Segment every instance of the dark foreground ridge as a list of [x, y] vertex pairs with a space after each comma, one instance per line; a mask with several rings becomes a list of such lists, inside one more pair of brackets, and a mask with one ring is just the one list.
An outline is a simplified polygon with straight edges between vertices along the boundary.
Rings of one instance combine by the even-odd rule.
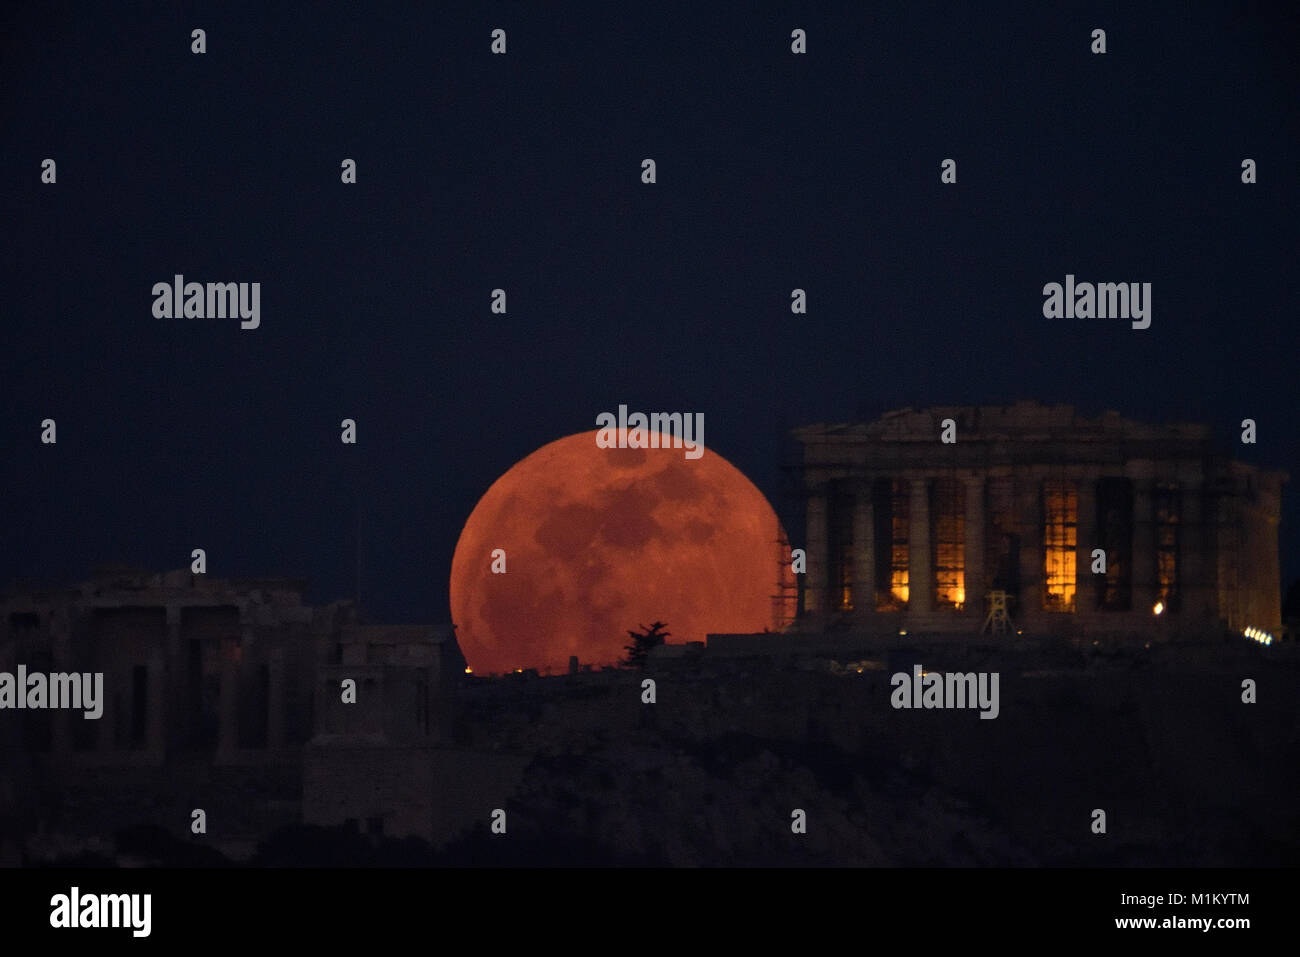
[[[611, 670], [555, 677], [466, 678], [456, 687], [445, 739], [433, 747], [384, 746], [343, 735], [309, 745], [301, 778], [291, 768], [191, 766], [86, 769], [73, 781], [32, 763], [7, 811], [25, 863], [208, 865], [220, 859], [275, 866], [421, 865], [922, 866], [1293, 866], [1300, 862], [1300, 817], [1291, 798], [1300, 782], [1300, 728], [1292, 704], [1300, 668], [1293, 645], [1266, 647], [1239, 637], [1194, 645], [1132, 646], [986, 637], [955, 645], [950, 635], [861, 640], [850, 658], [800, 654], [712, 657], [707, 651], [652, 659], [645, 671]], [[891, 675], [911, 672], [914, 662], [929, 671], [998, 673], [1000, 697], [997, 719], [984, 720], [975, 709], [901, 709], [891, 706]], [[207, 835], [189, 834], [190, 810], [202, 800], [210, 823]], [[1256, 704], [1242, 702], [1245, 679], [1256, 682]], [[1095, 810], [1105, 810], [1106, 833], [1094, 833]], [[496, 809], [504, 811], [504, 834], [492, 831]], [[791, 827], [796, 810], [804, 811], [805, 833]], [[645, 681], [654, 681], [655, 702], [645, 703]]]

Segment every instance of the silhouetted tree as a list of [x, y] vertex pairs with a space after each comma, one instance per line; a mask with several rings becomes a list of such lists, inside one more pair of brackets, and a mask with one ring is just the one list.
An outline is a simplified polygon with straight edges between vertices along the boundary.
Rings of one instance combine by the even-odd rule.
[[666, 631], [666, 623], [655, 621], [648, 628], [642, 624], [639, 632], [628, 629], [627, 633], [632, 640], [631, 644], [624, 646], [628, 654], [625, 663], [635, 667], [642, 667], [651, 648], [664, 644], [666, 638], [672, 635]]

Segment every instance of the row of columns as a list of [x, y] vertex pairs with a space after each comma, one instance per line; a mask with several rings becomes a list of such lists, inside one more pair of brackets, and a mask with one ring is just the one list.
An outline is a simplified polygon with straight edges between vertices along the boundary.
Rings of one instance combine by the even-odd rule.
[[[144, 662], [125, 662], [115, 671], [112, 662], [102, 663], [93, 670], [104, 670], [104, 713], [95, 723], [95, 753], [115, 751], [114, 729], [119, 718], [112, 704], [117, 699], [134, 704], [131, 686], [133, 668], [142, 663], [146, 670], [146, 725], [145, 750], [160, 759], [179, 741], [168, 739], [168, 730], [187, 727], [178, 718], [192, 708], [187, 649], [181, 630], [181, 606], [166, 605], [166, 645], [152, 652]], [[240, 638], [222, 638], [219, 679], [217, 760], [230, 760], [238, 750], [239, 671], [238, 648], [250, 645], [253, 636], [251, 624], [242, 623]], [[267, 749], [274, 750], [285, 747], [285, 649], [273, 647], [268, 654]], [[88, 669], [72, 660], [71, 623], [66, 609], [57, 609], [52, 624], [52, 648], [53, 670], [59, 672], [84, 671]], [[86, 720], [81, 711], [52, 711], [51, 748], [56, 757], [73, 753], [73, 722]]]
[[[909, 554], [909, 610], [921, 612], [933, 610], [933, 578], [930, 557], [929, 485], [925, 478], [912, 479], [909, 494], [908, 544]], [[852, 514], [853, 600], [855, 609], [874, 609], [876, 567], [874, 506], [869, 482], [863, 481], [856, 487]], [[806, 503], [806, 562], [804, 608], [806, 613], [822, 613], [828, 594], [828, 552], [827, 501], [825, 492], [818, 490], [810, 494]], [[967, 487], [965, 560], [968, 571], [983, 564], [983, 532], [976, 541], [971, 532], [972, 527], [983, 528], [983, 501], [981, 484]]]
[[[1210, 554], [1213, 546], [1208, 505], [1199, 487], [1183, 485], [1180, 521], [1182, 541], [1178, 557], [1179, 588], [1187, 598], [1186, 607], [1197, 614], [1212, 613]], [[930, 477], [914, 477], [910, 479], [908, 532], [909, 612], [924, 614], [934, 611], [934, 584], [931, 556]], [[1040, 612], [1044, 569], [1043, 530], [1037, 483], [1022, 483], [1016, 503], [1016, 526], [1021, 530], [1019, 611]], [[1155, 572], [1153, 482], [1148, 479], [1133, 480], [1131, 564], [1134, 610], [1150, 609], [1160, 589]], [[985, 478], [965, 476], [964, 543], [965, 610], [975, 615], [983, 615], [986, 566]], [[806, 501], [806, 560], [804, 613], [819, 614], [829, 610], [829, 554], [828, 503], [824, 489], [813, 489]], [[852, 515], [853, 608], [870, 611], [875, 607], [875, 520], [870, 481], [862, 480], [856, 485]], [[1098, 547], [1097, 475], [1077, 482], [1076, 545], [1076, 583], [1081, 593], [1092, 581], [1092, 551]]]

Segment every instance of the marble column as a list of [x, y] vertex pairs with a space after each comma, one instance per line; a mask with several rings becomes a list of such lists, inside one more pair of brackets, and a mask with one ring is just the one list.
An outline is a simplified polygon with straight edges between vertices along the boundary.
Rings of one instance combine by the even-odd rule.
[[169, 718], [163, 727], [167, 747], [177, 747], [184, 742], [192, 731], [189, 721], [189, 694], [186, 650], [182, 636], [182, 607], [169, 603], [166, 607], [166, 699]]
[[1104, 576], [1092, 574], [1092, 551], [1100, 546], [1097, 519], [1097, 475], [1085, 475], [1078, 480], [1077, 490], [1076, 541], [1076, 612], [1086, 614], [1094, 611], [1098, 608], [1099, 580], [1104, 581]]
[[1151, 616], [1157, 599], [1158, 585], [1155, 564], [1154, 520], [1152, 496], [1152, 482], [1148, 479], [1138, 478], [1133, 481], [1132, 563], [1131, 576], [1134, 611], [1142, 615]]
[[929, 480], [925, 478], [914, 478], [911, 483], [908, 524], [909, 550], [909, 596], [908, 609], [910, 613], [926, 614], [934, 609], [934, 595], [930, 527]]
[[283, 749], [285, 741], [285, 649], [276, 647], [269, 653], [268, 668], [268, 749], [273, 750]]
[[122, 696], [116, 691], [122, 687], [118, 670], [109, 662], [102, 665], [101, 669], [103, 673], [102, 706], [101, 716], [93, 722], [96, 726], [94, 751], [99, 754], [107, 754], [116, 750], [116, 724], [121, 714], [117, 706]]
[[985, 612], [986, 573], [985, 566], [985, 489], [983, 477], [970, 477], [965, 480], [966, 495], [964, 525], [964, 611], [967, 616], [983, 619]]
[[854, 505], [852, 534], [853, 550], [853, 604], [856, 612], [870, 612], [875, 610], [875, 565], [874, 512], [871, 482], [863, 481], [857, 485]]
[[166, 724], [165, 719], [166, 703], [168, 699], [164, 652], [158, 650], [151, 654], [146, 664], [147, 686], [146, 720], [147, 724], [147, 747], [152, 756], [160, 761], [164, 758], [166, 749], [165, 732]]
[[827, 505], [825, 489], [817, 489], [809, 492], [806, 504], [806, 531], [805, 540], [806, 562], [804, 597], [804, 614], [814, 615], [824, 612], [828, 595], [826, 575], [828, 553], [827, 528]]
[[[53, 668], [54, 672], [67, 673], [75, 670], [72, 666], [71, 641], [71, 624], [65, 609], [58, 609], [51, 623], [51, 631]], [[84, 720], [81, 712], [76, 712], [66, 709], [53, 709], [51, 713], [51, 750], [55, 761], [65, 760], [72, 751], [72, 729], [70, 723], [75, 712], [76, 720]]]
[[1190, 621], [1211, 621], [1213, 617], [1213, 605], [1211, 599], [1214, 593], [1208, 519], [1207, 508], [1208, 502], [1201, 483], [1188, 483], [1183, 486], [1181, 494], [1181, 507], [1177, 563], [1177, 590], [1179, 594], [1179, 614]]
[[1043, 610], [1043, 593], [1045, 576], [1044, 523], [1042, 500], [1042, 480], [1036, 477], [1029, 480], [1017, 481], [1017, 498], [1019, 514], [1020, 540], [1019, 565], [1020, 579], [1016, 605], [1009, 611], [1018, 628], [1024, 616], [1036, 614]]
[[217, 752], [219, 758], [231, 758], [238, 747], [238, 722], [237, 718], [238, 696], [238, 667], [236, 659], [238, 645], [234, 639], [223, 639], [221, 643], [221, 664], [219, 694], [219, 728]]

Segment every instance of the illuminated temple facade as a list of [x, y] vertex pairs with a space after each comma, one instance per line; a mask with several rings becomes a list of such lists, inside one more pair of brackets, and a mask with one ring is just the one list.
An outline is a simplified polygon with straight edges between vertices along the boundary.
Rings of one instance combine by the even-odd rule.
[[1154, 633], [1172, 636], [1258, 629], [1276, 634], [1281, 626], [1278, 536], [1282, 474], [1234, 461], [1213, 448], [1209, 425], [1146, 425], [1109, 411], [1091, 419], [1071, 407], [1022, 402], [1011, 406], [949, 407], [891, 412], [871, 423], [807, 426], [793, 432], [802, 449], [802, 487], [806, 508], [805, 561], [799, 629], [855, 628], [966, 632], [982, 630], [995, 590], [1007, 594], [1012, 627], [1027, 634]]

